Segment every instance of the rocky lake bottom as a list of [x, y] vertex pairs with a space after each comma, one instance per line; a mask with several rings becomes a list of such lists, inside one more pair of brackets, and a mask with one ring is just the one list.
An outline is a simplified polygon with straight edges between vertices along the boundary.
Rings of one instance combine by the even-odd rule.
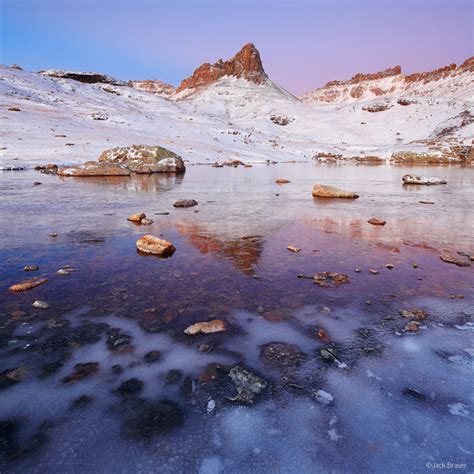
[[[109, 178], [73, 178], [42, 174], [32, 170], [0, 173], [0, 276], [0, 472], [96, 473], [113, 472], [195, 472], [200, 473], [425, 472], [450, 463], [457, 469], [472, 472], [474, 449], [473, 337], [474, 253], [474, 170], [453, 166], [421, 168], [294, 163], [233, 168], [189, 167], [184, 175], [155, 175]], [[146, 233], [166, 239], [177, 248], [169, 259], [137, 253], [135, 241]], [[355, 200], [313, 198], [310, 191], [315, 183], [334, 185], [361, 195]], [[403, 186], [401, 178], [406, 172], [440, 176], [449, 184], [434, 186]], [[192, 335], [183, 332], [192, 324], [213, 320], [224, 321], [225, 331]], [[13, 293], [7, 288], [32, 276], [49, 280], [28, 291]], [[144, 226], [127, 222], [127, 216], [142, 211], [154, 223]], [[173, 208], [177, 199], [196, 199], [197, 207]], [[444, 262], [439, 255], [451, 255], [465, 266]], [[368, 219], [385, 219], [386, 225], [370, 225]], [[32, 307], [34, 301], [47, 302], [47, 307]], [[277, 177], [290, 180], [288, 184], [275, 184]], [[39, 266], [36, 270], [24, 271], [25, 266]]]

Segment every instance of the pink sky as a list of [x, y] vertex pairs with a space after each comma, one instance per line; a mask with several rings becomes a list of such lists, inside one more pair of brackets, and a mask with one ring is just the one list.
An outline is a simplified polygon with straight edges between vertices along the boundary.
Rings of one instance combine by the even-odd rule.
[[406, 73], [433, 69], [453, 62], [458, 63], [473, 55], [474, 1], [470, 0], [312, 0], [225, 0], [123, 1], [55, 0], [0, 0], [0, 59], [3, 64], [18, 63], [30, 70], [53, 68], [99, 71], [124, 79], [157, 78], [176, 85], [202, 63], [229, 58], [247, 42], [253, 42], [261, 52], [265, 69], [272, 79], [294, 93], [299, 94], [322, 85], [329, 80], [349, 78], [358, 72], [373, 72], [399, 64]]

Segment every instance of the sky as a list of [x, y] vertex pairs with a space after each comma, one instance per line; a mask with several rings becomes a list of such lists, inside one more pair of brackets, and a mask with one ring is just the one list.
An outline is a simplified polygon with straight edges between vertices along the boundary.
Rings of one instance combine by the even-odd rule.
[[401, 64], [403, 72], [409, 73], [428, 70], [452, 63], [459, 64], [474, 54], [474, 0], [178, 0], [0, 0], [0, 64], [16, 64], [33, 71], [49, 68], [103, 72], [119, 79], [158, 79], [176, 85], [202, 63], [230, 58], [246, 43], [253, 42], [260, 51], [264, 66], [271, 79], [295, 94], [307, 92], [332, 80], [348, 79], [358, 72], [373, 72]]

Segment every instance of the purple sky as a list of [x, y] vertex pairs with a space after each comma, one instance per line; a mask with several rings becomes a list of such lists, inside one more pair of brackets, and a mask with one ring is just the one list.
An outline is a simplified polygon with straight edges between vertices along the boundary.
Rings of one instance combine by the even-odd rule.
[[0, 63], [5, 64], [17, 63], [30, 70], [57, 68], [104, 72], [121, 79], [157, 78], [176, 85], [202, 63], [230, 57], [245, 43], [253, 42], [260, 51], [266, 71], [274, 81], [296, 94], [311, 90], [330, 80], [349, 78], [358, 72], [374, 72], [400, 63], [406, 73], [432, 69], [454, 62], [458, 64], [474, 54], [474, 0], [219, 0], [107, 0], [0, 0]]

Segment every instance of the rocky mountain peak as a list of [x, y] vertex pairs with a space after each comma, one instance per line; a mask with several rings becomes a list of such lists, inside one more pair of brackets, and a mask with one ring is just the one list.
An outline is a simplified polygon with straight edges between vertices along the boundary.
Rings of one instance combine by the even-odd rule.
[[177, 90], [177, 92], [187, 89], [193, 89], [211, 84], [216, 81], [225, 76], [231, 76], [248, 80], [257, 84], [262, 84], [268, 77], [264, 70], [259, 51], [256, 48], [252, 43], [248, 43], [232, 58], [226, 61], [219, 59], [215, 64], [205, 63], [197, 68], [191, 76], [183, 80]]

